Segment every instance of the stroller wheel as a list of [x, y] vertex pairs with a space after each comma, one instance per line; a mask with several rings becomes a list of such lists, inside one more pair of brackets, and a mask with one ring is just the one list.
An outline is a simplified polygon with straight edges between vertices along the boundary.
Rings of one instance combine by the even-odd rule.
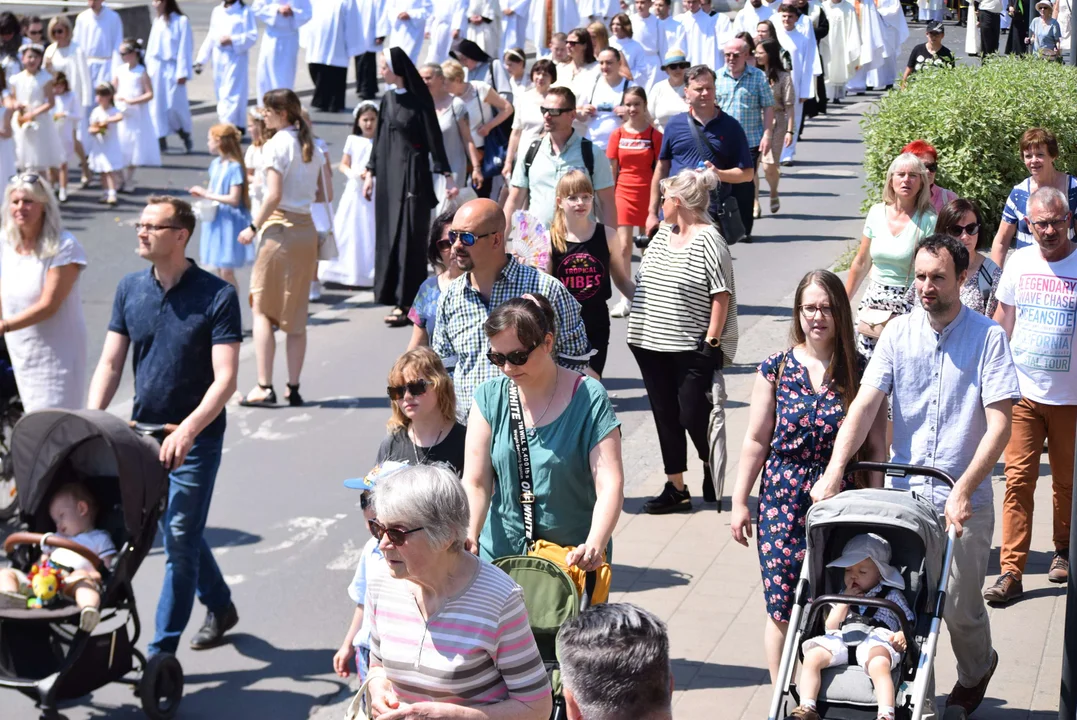
[[182, 698], [184, 678], [182, 667], [174, 655], [162, 653], [151, 658], [146, 665], [138, 688], [138, 692], [144, 713], [152, 720], [169, 720], [175, 716]]
[[969, 717], [964, 707], [956, 705], [951, 705], [944, 710], [943, 720], [965, 720]]

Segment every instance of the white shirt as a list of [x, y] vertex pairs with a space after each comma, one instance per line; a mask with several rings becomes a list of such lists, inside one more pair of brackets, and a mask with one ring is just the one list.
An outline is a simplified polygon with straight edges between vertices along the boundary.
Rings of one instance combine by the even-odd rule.
[[118, 13], [107, 7], [102, 7], [99, 16], [88, 8], [77, 15], [73, 35], [73, 41], [84, 50], [88, 58], [94, 58], [103, 59], [112, 58], [114, 54], [118, 57], [118, 50], [123, 41], [123, 28], [122, 21]]
[[[68, 538], [93, 552], [103, 560], [115, 555], [116, 551], [113, 541], [107, 531], [99, 529], [93, 529], [70, 538]], [[62, 548], [54, 548], [50, 548], [50, 559], [59, 564], [73, 569], [86, 571], [93, 569], [89, 561], [81, 555], [72, 551]], [[67, 537], [60, 534], [56, 534], [61, 537]]]
[[649, 112], [656, 122], [660, 130], [664, 131], [667, 124], [674, 116], [688, 112], [689, 106], [684, 100], [685, 85], [674, 88], [667, 79], [656, 83], [648, 95], [648, 108]]
[[312, 9], [310, 0], [288, 0], [287, 4], [292, 8], [292, 15], [287, 17], [279, 13], [279, 9], [284, 3], [273, 0], [254, 0], [251, 6], [251, 10], [259, 21], [265, 24], [265, 35], [272, 37], [278, 37], [296, 34], [302, 26], [309, 22], [312, 16]]
[[355, 0], [319, 0], [313, 4], [313, 14], [311, 20], [302, 27], [300, 33], [301, 44], [306, 50], [306, 59], [308, 63], [327, 65], [335, 67], [348, 67], [352, 57], [359, 55], [368, 50], [364, 44], [364, 32], [358, 7]]
[[322, 153], [316, 146], [310, 163], [303, 162], [301, 146], [295, 128], [287, 128], [278, 131], [263, 147], [263, 163], [265, 168], [276, 170], [282, 177], [282, 193], [278, 208], [283, 211], [305, 214], [311, 214], [311, 207], [315, 200], [319, 176], [325, 161]]
[[744, 6], [737, 14], [733, 22], [733, 30], [734, 34], [742, 32], [746, 32], [754, 36], [758, 25], [762, 21], [770, 19], [775, 14], [775, 8], [764, 2], [758, 9], [752, 6], [750, 2], [746, 2]]
[[515, 96], [514, 115], [512, 126], [513, 130], [520, 129], [521, 134], [517, 152], [517, 157], [523, 157], [532, 142], [544, 132], [544, 122], [541, 112], [541, 108], [544, 97], [532, 89]]
[[588, 137], [597, 147], [605, 149], [612, 132], [624, 123], [616, 114], [614, 108], [623, 104], [624, 94], [631, 83], [622, 77], [616, 86], [610, 86], [605, 77], [600, 75], [596, 80], [581, 84], [579, 90], [586, 94], [577, 93], [577, 103], [581, 105], [594, 105], [598, 112], [588, 121]]

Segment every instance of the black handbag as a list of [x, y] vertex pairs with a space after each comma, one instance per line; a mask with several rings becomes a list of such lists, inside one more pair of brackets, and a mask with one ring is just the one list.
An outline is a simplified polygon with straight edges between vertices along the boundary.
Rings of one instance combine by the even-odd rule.
[[[710, 211], [715, 220], [719, 231], [728, 245], [733, 245], [745, 239], [747, 234], [740, 212], [739, 204], [736, 198], [732, 196], [732, 188], [731, 184], [719, 182], [718, 187], [713, 191], [711, 196]], [[703, 136], [693, 117], [689, 116], [688, 123], [698, 147], [701, 156], [705, 158], [709, 155], [713, 164], [717, 165], [717, 156], [712, 146], [704, 140]]]

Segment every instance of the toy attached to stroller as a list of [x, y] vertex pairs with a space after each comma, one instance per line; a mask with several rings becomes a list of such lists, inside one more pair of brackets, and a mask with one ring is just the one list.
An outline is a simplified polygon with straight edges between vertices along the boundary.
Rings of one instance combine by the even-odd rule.
[[[892, 489], [849, 490], [814, 506], [808, 511], [806, 550], [768, 719], [783, 720], [801, 700], [797, 685], [792, 680], [797, 660], [803, 661], [802, 640], [824, 635], [826, 608], [853, 605], [869, 608], [872, 615], [886, 609], [898, 618], [907, 648], [891, 674], [895, 690], [895, 720], [915, 720], [936, 715], [933, 670], [956, 535], [954, 527], [946, 533], [942, 520], [929, 500], [914, 493]], [[901, 574], [890, 583], [891, 587], [905, 586], [901, 589], [905, 605], [913, 611], [914, 623], [899, 604], [883, 597], [858, 597], [840, 594], [845, 569], [831, 566], [851, 539], [866, 533], [876, 534], [893, 548], [890, 563]], [[823, 669], [816, 708], [819, 718], [847, 720], [876, 720], [878, 706], [872, 683], [864, 669], [850, 660], [850, 664]], [[880, 471], [891, 477], [924, 476], [954, 486], [952, 477], [934, 468], [886, 463], [855, 463], [845, 471]]]
[[[37, 557], [43, 534], [56, 532], [48, 511], [50, 497], [64, 484], [77, 479], [92, 494], [99, 511], [97, 527], [107, 532], [118, 551], [109, 565], [82, 546], [62, 538], [49, 538], [48, 545], [67, 548], [86, 557], [101, 576], [100, 624], [89, 633], [79, 629], [80, 609], [74, 602], [36, 609], [0, 609], [0, 687], [16, 689], [36, 700], [44, 718], [57, 719], [57, 702], [81, 697], [109, 683], [122, 682], [135, 686], [147, 716], [156, 720], [174, 717], [183, 693], [183, 671], [173, 654], [161, 653], [147, 660], [135, 647], [141, 628], [131, 582], [151, 547], [168, 497], [169, 475], [158, 460], [158, 444], [113, 415], [100, 411], [46, 411], [27, 414], [16, 426], [12, 435], [12, 458], [17, 491], [19, 517], [25, 530], [8, 536], [3, 546], [14, 567], [26, 572]], [[136, 659], [139, 672], [132, 677]]]

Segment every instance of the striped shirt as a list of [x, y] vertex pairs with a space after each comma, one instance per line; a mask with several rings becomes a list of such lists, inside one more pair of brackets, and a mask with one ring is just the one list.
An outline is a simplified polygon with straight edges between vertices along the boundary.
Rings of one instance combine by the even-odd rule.
[[736, 295], [731, 257], [727, 244], [716, 230], [709, 227], [697, 233], [685, 247], [676, 250], [670, 246], [671, 225], [663, 223], [648, 247], [636, 276], [636, 289], [629, 318], [627, 340], [629, 344], [649, 350], [663, 352], [678, 352], [698, 349], [700, 340], [706, 336], [710, 321], [712, 296], [725, 291], [730, 294], [729, 308], [720, 340], [726, 366], [733, 362], [739, 338]]
[[384, 575], [368, 589], [369, 611], [373, 617], [370, 636], [371, 668], [382, 667], [396, 694], [404, 702], [442, 702], [472, 707], [488, 705], [512, 699], [529, 704], [550, 696], [551, 690], [547, 674], [530, 628], [521, 588], [506, 574], [481, 559], [479, 569], [471, 583], [457, 596], [445, 602], [442, 608], [427, 621], [421, 613], [407, 581]]

